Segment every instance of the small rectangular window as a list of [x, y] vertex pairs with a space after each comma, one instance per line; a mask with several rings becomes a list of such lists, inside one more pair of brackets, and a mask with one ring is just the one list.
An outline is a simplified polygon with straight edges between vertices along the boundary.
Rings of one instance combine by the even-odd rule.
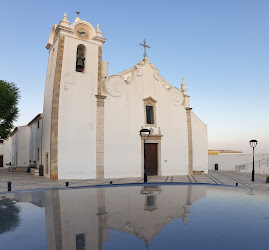
[[147, 124], [154, 124], [154, 113], [153, 106], [148, 106], [147, 104], [146, 109], [146, 114]]
[[154, 206], [155, 204], [155, 199], [154, 198], [156, 197], [152, 196], [147, 196], [147, 206]]
[[0, 144], [3, 144], [5, 142], [2, 140], [0, 140]]
[[38, 120], [37, 127], [39, 130], [39, 122]]
[[83, 234], [77, 234], [76, 237], [76, 250], [84, 250], [85, 248], [85, 235]]

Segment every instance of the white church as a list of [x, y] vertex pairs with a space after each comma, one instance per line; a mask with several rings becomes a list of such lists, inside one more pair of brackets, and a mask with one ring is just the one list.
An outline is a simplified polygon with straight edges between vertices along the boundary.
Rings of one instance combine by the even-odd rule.
[[[28, 125], [16, 128], [11, 137], [12, 141], [22, 129], [29, 130], [23, 140], [28, 140], [24, 155], [15, 149], [18, 138], [12, 144], [12, 165], [27, 165], [29, 160], [36, 160], [38, 165], [44, 165], [44, 175], [51, 179], [88, 179], [103, 178], [144, 177], [144, 158], [148, 175], [156, 175], [160, 176], [198, 174], [208, 173], [208, 150], [207, 127], [193, 112], [190, 106], [186, 85], [182, 79], [181, 90], [174, 87], [163, 78], [153, 63], [146, 57], [131, 68], [111, 76], [108, 75], [108, 62], [102, 61], [102, 47], [106, 40], [98, 25], [96, 29], [89, 23], [77, 17], [71, 26], [65, 15], [58, 25], [53, 25], [47, 46], [49, 57], [46, 80], [43, 114], [36, 116]], [[140, 134], [141, 129], [151, 130], [149, 135]]]
[[[162, 235], [163, 229], [173, 221], [177, 224], [184, 223], [187, 227], [190, 226], [188, 218], [192, 208], [191, 207], [195, 202], [206, 197], [208, 190], [207, 186], [183, 185], [177, 187], [178, 192], [175, 199], [175, 188], [171, 186], [165, 186], [152, 185], [144, 187], [137, 186], [122, 188], [119, 195], [119, 191], [112, 188], [98, 188], [70, 190], [57, 190], [42, 192], [14, 192], [8, 196], [18, 202], [31, 203], [31, 214], [32, 218], [38, 217], [36, 223], [32, 223], [26, 227], [28, 231], [43, 226], [46, 231], [47, 245], [47, 249], [109, 249], [109, 241], [117, 241], [118, 248], [114, 245], [113, 249], [131, 249], [127, 243], [125, 248], [123, 247], [127, 240], [120, 233], [121, 241], [113, 235], [113, 230], [138, 238], [148, 245], [155, 239]], [[42, 234], [30, 240], [32, 245], [38, 239], [42, 238]], [[44, 208], [44, 219], [40, 220], [40, 208]], [[78, 237], [85, 243], [83, 248], [80, 243]], [[21, 228], [25, 227], [27, 223], [24, 223]], [[154, 249], [150, 245], [148, 249]], [[200, 212], [199, 216], [204, 216]], [[193, 211], [199, 214], [199, 211]]]

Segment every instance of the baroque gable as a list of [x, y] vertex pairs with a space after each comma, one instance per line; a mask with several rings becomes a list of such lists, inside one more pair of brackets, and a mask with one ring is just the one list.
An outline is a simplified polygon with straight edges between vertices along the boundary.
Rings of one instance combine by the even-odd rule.
[[120, 97], [124, 95], [127, 91], [128, 85], [137, 84], [140, 78], [147, 76], [152, 75], [151, 80], [146, 82], [152, 82], [155, 84], [160, 84], [163, 90], [169, 94], [171, 102], [177, 106], [183, 105], [185, 97], [181, 90], [173, 86], [168, 82], [159, 74], [159, 70], [155, 67], [153, 63], [149, 63], [149, 58], [144, 58], [144, 59], [131, 68], [116, 74], [108, 77], [104, 79], [103, 84], [103, 88], [104, 94], [109, 95], [113, 97]]

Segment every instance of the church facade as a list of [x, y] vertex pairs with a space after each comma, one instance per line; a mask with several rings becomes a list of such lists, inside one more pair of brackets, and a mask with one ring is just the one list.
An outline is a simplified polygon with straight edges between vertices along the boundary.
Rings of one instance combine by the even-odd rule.
[[[44, 175], [52, 179], [82, 179], [136, 177], [142, 177], [144, 173], [144, 158], [148, 175], [164, 176], [175, 175], [186, 175], [196, 173], [208, 173], [208, 166], [207, 126], [193, 113], [189, 103], [189, 96], [183, 79], [180, 90], [169, 83], [160, 75], [158, 69], [145, 57], [132, 68], [111, 76], [108, 75], [108, 63], [102, 60], [102, 48], [105, 40], [98, 24], [96, 29], [89, 23], [77, 17], [74, 23], [70, 25], [65, 14], [59, 25], [53, 25], [46, 49], [50, 50], [46, 81], [42, 122], [42, 140], [41, 159], [45, 169]], [[150, 129], [150, 136], [140, 135], [140, 129]]]
[[[34, 230], [40, 228], [44, 228], [44, 234], [34, 238], [31, 242], [31, 249], [41, 248], [39, 242], [37, 247], [33, 247], [36, 242], [45, 238], [47, 245], [43, 248], [54, 249], [103, 249], [107, 248], [122, 249], [125, 243], [128, 249], [130, 242], [126, 243], [127, 234], [141, 240], [143, 245], [146, 244], [149, 249], [153, 249], [149, 244], [155, 239], [162, 237], [163, 230], [169, 225], [175, 228], [175, 224], [183, 224], [190, 227], [192, 222], [189, 222], [188, 217], [190, 212], [195, 214], [200, 217], [203, 216], [200, 211], [191, 207], [196, 201], [200, 201], [213, 189], [203, 185], [196, 186], [194, 185], [183, 185], [177, 186], [177, 193], [175, 199], [175, 189], [171, 186], [164, 186], [152, 185], [148, 186], [140, 186], [113, 188], [95, 188], [85, 189], [53, 190], [42, 192], [14, 192], [8, 195], [17, 202], [31, 203], [31, 214], [32, 218], [36, 218], [40, 223], [23, 224], [22, 228], [27, 226], [27, 230]], [[125, 235], [119, 234], [120, 240], [111, 230], [124, 233]], [[117, 247], [110, 245], [112, 241], [117, 242]], [[43, 208], [44, 217], [41, 217], [40, 208]], [[174, 226], [170, 225], [174, 222]]]

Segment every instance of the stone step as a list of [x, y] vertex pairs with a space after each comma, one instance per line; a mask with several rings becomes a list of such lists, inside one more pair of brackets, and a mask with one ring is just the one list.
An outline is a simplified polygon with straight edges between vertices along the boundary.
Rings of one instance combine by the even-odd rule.
[[37, 175], [38, 177], [39, 173], [39, 168], [31, 168], [30, 173], [34, 175]]
[[26, 172], [28, 167], [26, 166], [18, 167], [12, 166], [10, 167], [9, 168], [9, 172]]

